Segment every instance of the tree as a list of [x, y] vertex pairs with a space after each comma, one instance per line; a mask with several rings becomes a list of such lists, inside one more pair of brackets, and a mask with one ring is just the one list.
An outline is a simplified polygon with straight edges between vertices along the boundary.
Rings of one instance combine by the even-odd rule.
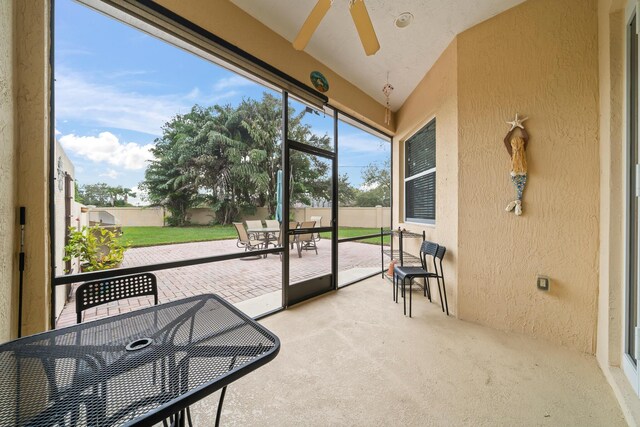
[[377, 162], [372, 162], [363, 169], [361, 176], [363, 180], [362, 188], [358, 192], [356, 196], [356, 206], [367, 207], [379, 205], [385, 207], [390, 207], [391, 182], [390, 165], [389, 160], [385, 160], [381, 165]]
[[97, 183], [95, 184], [88, 184], [77, 187], [76, 199], [86, 205], [94, 205], [100, 207], [128, 206], [128, 198], [137, 196], [131, 189], [120, 186], [110, 186], [105, 183]]
[[339, 206], [344, 207], [353, 205], [356, 200], [358, 194], [358, 190], [351, 185], [349, 181], [349, 177], [346, 173], [339, 176], [338, 186], [338, 190]]
[[[166, 206], [172, 216], [171, 225], [184, 225], [187, 221], [187, 208], [204, 205], [215, 209], [217, 222], [227, 224], [241, 215], [255, 210], [255, 206], [267, 206], [270, 215], [275, 215], [277, 175], [282, 163], [281, 140], [282, 107], [279, 99], [265, 92], [261, 100], [244, 100], [236, 107], [218, 105], [210, 107], [195, 106], [186, 114], [177, 115], [164, 125], [162, 137], [156, 139], [153, 151], [155, 158], [145, 172], [145, 181], [141, 184], [153, 204]], [[290, 157], [293, 178], [292, 201], [307, 202], [313, 199], [323, 198], [328, 199], [327, 184], [329, 166], [313, 156], [297, 153]], [[309, 126], [301, 123], [304, 111], [298, 114], [290, 110], [290, 138], [325, 149], [330, 147], [330, 137], [314, 134]]]

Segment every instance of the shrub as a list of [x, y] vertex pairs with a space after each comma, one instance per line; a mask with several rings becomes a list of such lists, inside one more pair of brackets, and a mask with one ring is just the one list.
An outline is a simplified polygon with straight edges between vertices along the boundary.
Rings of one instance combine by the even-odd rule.
[[81, 271], [85, 272], [117, 268], [123, 262], [124, 254], [129, 245], [118, 242], [118, 234], [106, 228], [98, 226], [87, 227], [83, 226], [81, 230], [77, 230], [73, 227], [69, 227], [69, 242], [65, 247], [65, 252], [64, 261], [70, 261], [76, 258], [80, 261]]

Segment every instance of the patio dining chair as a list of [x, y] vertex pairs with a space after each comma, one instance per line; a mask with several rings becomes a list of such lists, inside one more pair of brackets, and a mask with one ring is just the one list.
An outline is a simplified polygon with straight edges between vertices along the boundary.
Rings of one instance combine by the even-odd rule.
[[[318, 253], [316, 242], [314, 239], [314, 233], [306, 233], [304, 234], [296, 235], [296, 243], [299, 257], [301, 258], [302, 250], [315, 250], [317, 256]], [[315, 221], [303, 221], [300, 226], [301, 229], [309, 229], [315, 227]]]
[[150, 273], [142, 273], [133, 275], [123, 276], [100, 280], [86, 282], [80, 285], [75, 291], [77, 323], [82, 323], [82, 311], [97, 306], [119, 300], [149, 295], [154, 297], [154, 304], [158, 305], [158, 300], [157, 281], [155, 275]]
[[[264, 227], [261, 220], [247, 220], [245, 221], [247, 229], [251, 229], [255, 228], [259, 229]], [[249, 233], [249, 237], [256, 239], [260, 237], [256, 234], [258, 233]]]
[[[424, 282], [423, 290], [424, 294], [431, 301], [430, 285], [429, 278], [435, 278], [437, 282], [441, 305], [443, 312], [446, 310], [447, 315], [449, 315], [443, 271], [442, 260], [446, 252], [446, 247], [437, 245], [436, 243], [426, 241], [421, 244], [420, 255], [421, 267], [405, 266], [397, 266], [394, 268], [393, 283], [393, 293], [394, 301], [398, 302], [400, 284], [404, 306], [404, 312], [406, 316], [406, 282], [409, 281], [409, 317], [411, 317], [412, 311], [412, 286], [415, 278], [423, 278]], [[429, 271], [429, 266], [428, 258], [432, 259], [434, 271]], [[439, 259], [439, 270], [436, 260]], [[440, 285], [440, 279], [442, 282], [442, 291]], [[443, 290], [444, 292], [444, 301], [443, 298]]]
[[[267, 228], [280, 228], [280, 222], [276, 220], [270, 220], [268, 218], [265, 222]], [[280, 235], [280, 234], [279, 230], [278, 232], [270, 232], [270, 233], [273, 238], [277, 243], [272, 243], [275, 245], [280, 245], [279, 239]]]
[[[310, 220], [315, 222], [315, 227], [321, 227], [322, 216], [312, 216], [311, 215]], [[313, 237], [315, 242], [320, 241], [321, 237], [320, 238], [320, 233], [314, 233], [314, 235]]]
[[[298, 228], [299, 223], [295, 221], [290, 221], [289, 224], [289, 230], [293, 230]], [[294, 236], [294, 237], [290, 239], [290, 248], [293, 249], [297, 236]]]
[[245, 251], [250, 251], [259, 249], [263, 246], [263, 241], [255, 239], [249, 236], [243, 224], [234, 222], [233, 224], [236, 229], [238, 235], [238, 239], [236, 243], [237, 247], [242, 248], [244, 247]]

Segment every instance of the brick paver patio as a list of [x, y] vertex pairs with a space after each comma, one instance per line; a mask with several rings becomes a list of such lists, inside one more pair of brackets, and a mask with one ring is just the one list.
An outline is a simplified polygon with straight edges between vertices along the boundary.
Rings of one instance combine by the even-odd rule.
[[[281, 263], [279, 255], [270, 255], [266, 258], [235, 260], [157, 271], [159, 302], [166, 302], [204, 293], [215, 293], [234, 303], [247, 300], [281, 290], [282, 284]], [[128, 249], [122, 267], [129, 267], [231, 253], [241, 251], [237, 248], [235, 239], [216, 241], [188, 243]], [[300, 259], [295, 248], [291, 250], [290, 263], [290, 278], [292, 283], [330, 272], [330, 240], [322, 239], [318, 244], [318, 255], [313, 251], [304, 251]], [[355, 242], [347, 242], [339, 245], [339, 271], [345, 275], [349, 270], [369, 267], [380, 268], [380, 246]], [[153, 300], [149, 297], [141, 297], [107, 304], [84, 311], [84, 321], [126, 312], [152, 304]], [[56, 323], [58, 328], [76, 323], [75, 301], [72, 297], [66, 304]]]

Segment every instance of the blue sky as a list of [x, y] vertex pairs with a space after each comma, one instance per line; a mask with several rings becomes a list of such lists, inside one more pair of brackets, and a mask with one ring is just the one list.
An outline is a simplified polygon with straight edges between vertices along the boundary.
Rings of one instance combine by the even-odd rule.
[[[101, 182], [135, 188], [143, 180], [146, 164], [153, 158], [149, 150], [160, 133], [162, 125], [175, 115], [188, 112], [193, 105], [237, 104], [244, 98], [260, 98], [268, 89], [223, 68], [152, 37], [70, 0], [57, 0], [55, 4], [55, 119], [56, 135], [75, 166], [76, 179], [80, 185]], [[389, 158], [389, 144], [345, 123], [341, 123], [339, 129], [340, 134], [339, 172], [349, 174], [351, 184], [358, 187], [361, 183], [361, 168], [371, 162], [381, 162]], [[307, 114], [306, 121], [312, 125], [315, 132], [332, 134], [330, 120]]]

